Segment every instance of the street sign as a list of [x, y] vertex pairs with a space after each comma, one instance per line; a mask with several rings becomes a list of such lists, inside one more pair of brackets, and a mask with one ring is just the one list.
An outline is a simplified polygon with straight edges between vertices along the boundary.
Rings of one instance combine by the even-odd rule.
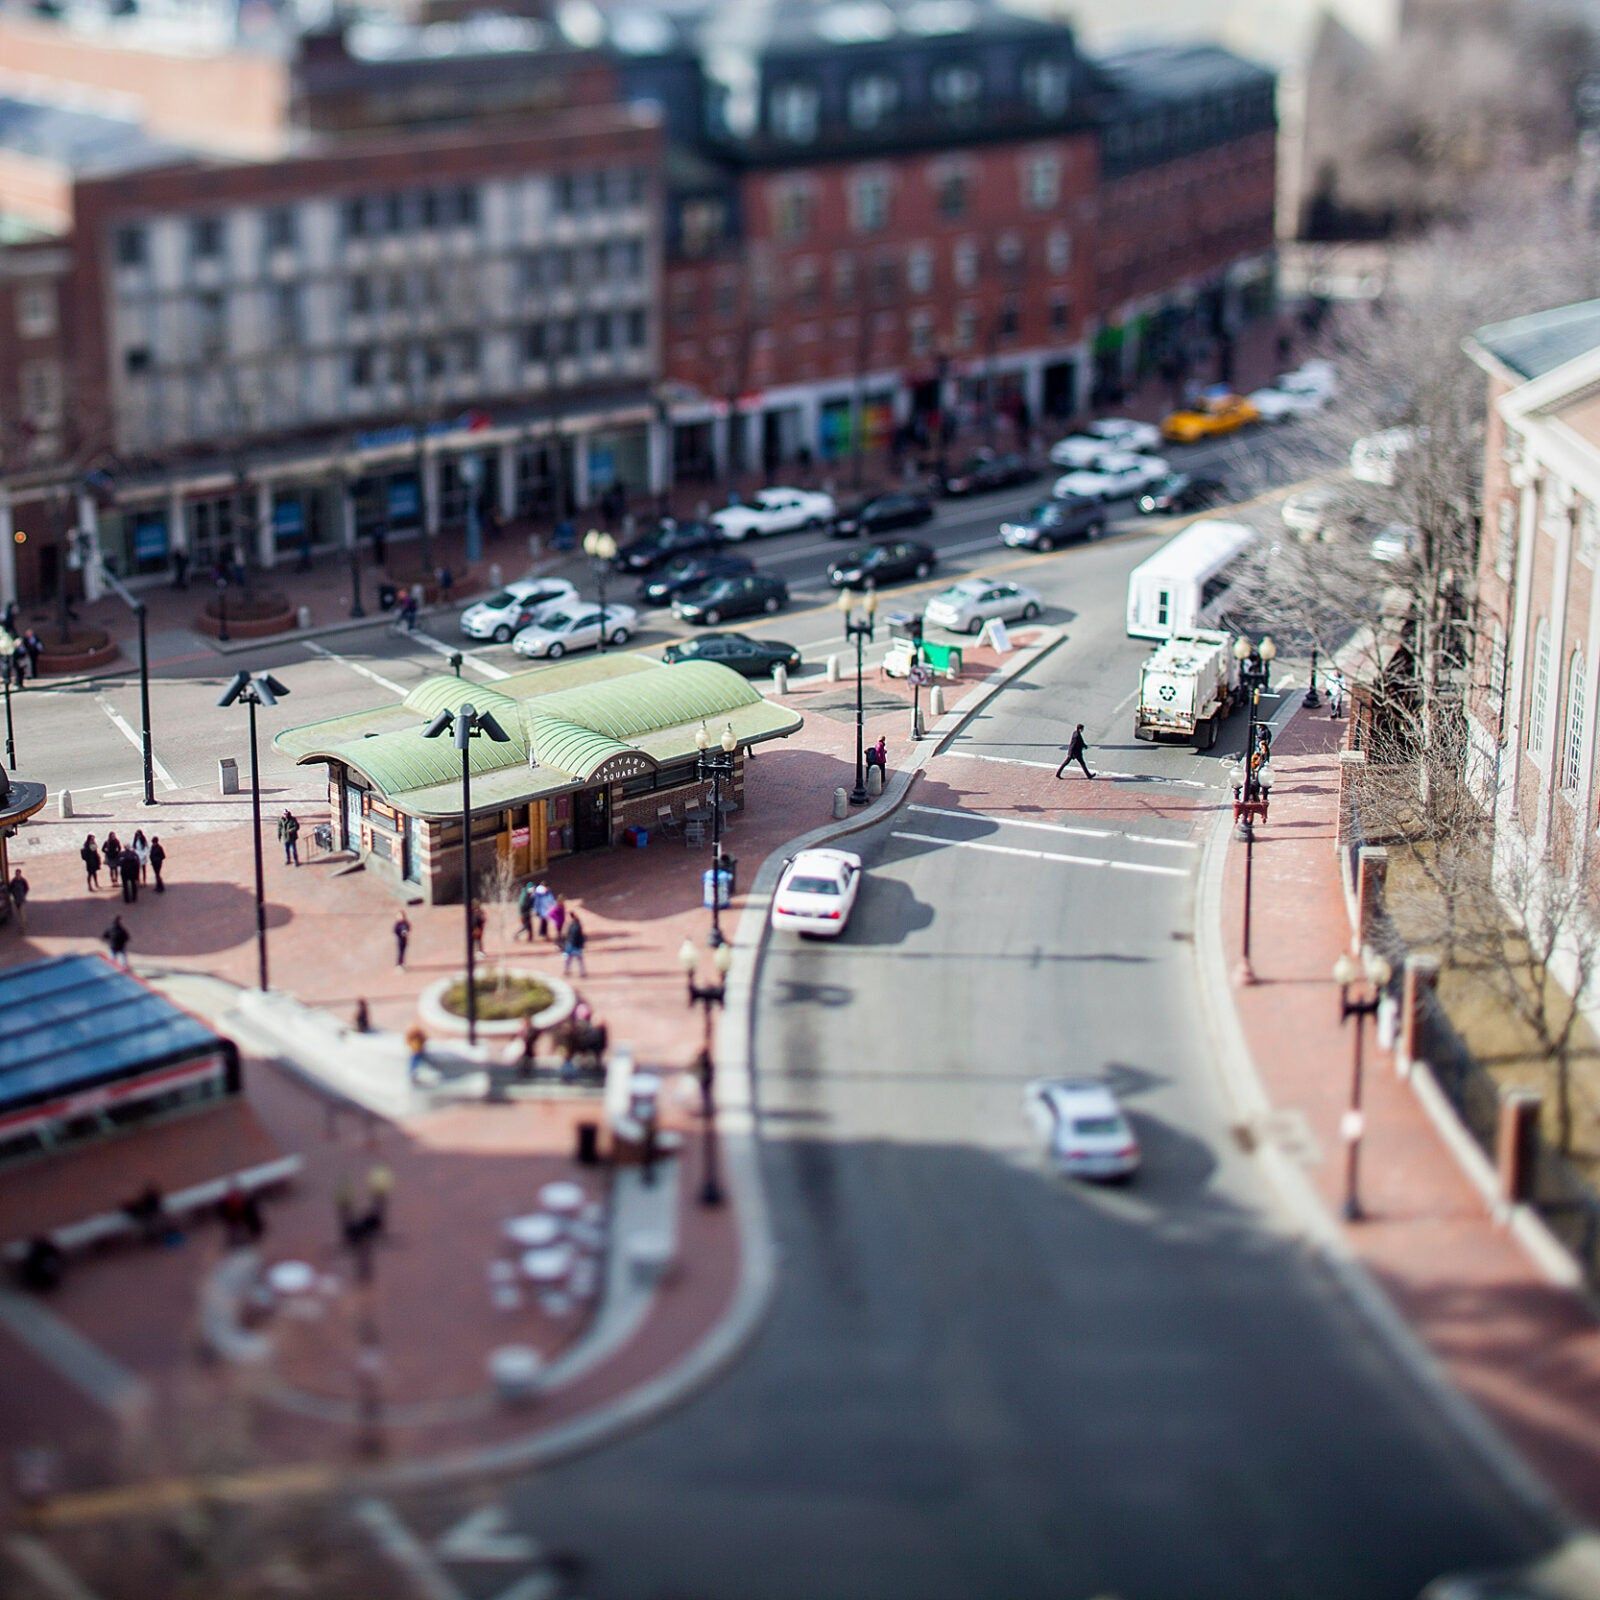
[[910, 683], [915, 687], [919, 688], [929, 686], [933, 681], [933, 674], [930, 668], [924, 663], [919, 661], [912, 665], [907, 676]]

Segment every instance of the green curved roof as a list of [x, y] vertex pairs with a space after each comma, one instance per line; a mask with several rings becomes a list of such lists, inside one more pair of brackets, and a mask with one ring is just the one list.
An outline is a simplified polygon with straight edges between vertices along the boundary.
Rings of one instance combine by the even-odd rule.
[[533, 712], [530, 716], [533, 753], [539, 763], [577, 778], [588, 778], [607, 760], [619, 754], [629, 753], [632, 747], [566, 720]]
[[404, 705], [419, 712], [429, 720], [443, 710], [458, 711], [462, 705], [470, 704], [478, 711], [489, 711], [510, 731], [511, 723], [518, 719], [521, 708], [518, 701], [496, 689], [464, 682], [451, 675], [435, 675], [424, 679], [405, 696]]
[[762, 701], [762, 696], [747, 680], [716, 662], [682, 662], [664, 670], [635, 674], [558, 691], [538, 697], [537, 714], [567, 719], [615, 740], [626, 741], [665, 728], [688, 722], [707, 720]]

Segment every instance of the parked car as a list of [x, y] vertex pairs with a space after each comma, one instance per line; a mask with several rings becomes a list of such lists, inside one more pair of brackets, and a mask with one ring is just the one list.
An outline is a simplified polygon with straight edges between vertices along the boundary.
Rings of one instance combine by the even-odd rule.
[[1091, 469], [1102, 459], [1108, 455], [1123, 453], [1120, 448], [1104, 439], [1085, 433], [1066, 436], [1051, 446], [1048, 455], [1051, 463], [1064, 469]]
[[[597, 604], [575, 601], [551, 606], [541, 613], [535, 622], [517, 633], [512, 647], [519, 655], [555, 660], [573, 651], [597, 646], [601, 641], [602, 611]], [[609, 603], [604, 607], [604, 637], [607, 643], [621, 645], [627, 642], [637, 626], [637, 613], [631, 606]]]
[[1087, 425], [1086, 433], [1114, 448], [1129, 452], [1153, 452], [1159, 448], [1161, 441], [1161, 431], [1155, 424], [1123, 418], [1109, 417], [1096, 420]]
[[1250, 403], [1256, 407], [1262, 421], [1270, 424], [1287, 422], [1315, 414], [1326, 408], [1329, 396], [1317, 388], [1307, 388], [1272, 386], [1253, 391], [1248, 398]]
[[877, 496], [841, 513], [832, 530], [835, 537], [855, 537], [862, 534], [875, 535], [898, 528], [921, 525], [931, 520], [935, 513], [933, 504], [925, 495], [896, 491]]
[[1107, 518], [1106, 507], [1095, 501], [1046, 500], [1037, 503], [1019, 520], [1002, 522], [1000, 529], [1001, 542], [1009, 547], [1049, 552], [1074, 541], [1098, 537], [1105, 529]]
[[772, 929], [822, 937], [836, 937], [845, 930], [859, 894], [863, 874], [860, 856], [836, 849], [818, 848], [801, 851], [786, 862], [773, 896], [770, 918]]
[[1138, 510], [1145, 515], [1179, 512], [1209, 507], [1224, 499], [1227, 486], [1217, 477], [1175, 471], [1151, 484], [1138, 499]]
[[724, 542], [721, 532], [708, 522], [698, 521], [679, 522], [668, 518], [645, 534], [620, 548], [613, 564], [617, 571], [632, 573], [648, 573], [656, 570], [677, 556], [705, 551], [719, 546]]
[[1338, 393], [1337, 370], [1332, 362], [1321, 358], [1310, 358], [1290, 372], [1281, 375], [1276, 381], [1276, 387], [1284, 388], [1318, 389], [1330, 400]]
[[1031, 1082], [1026, 1091], [1026, 1110], [1045, 1146], [1048, 1159], [1061, 1175], [1092, 1179], [1119, 1180], [1131, 1177], [1140, 1165], [1140, 1150], [1136, 1137], [1111, 1089], [1101, 1080], [1066, 1078]]
[[713, 626], [728, 618], [764, 612], [775, 613], [789, 602], [789, 590], [783, 579], [769, 573], [753, 572], [746, 574], [714, 578], [678, 596], [672, 603], [673, 614], [680, 620]]
[[1285, 526], [1302, 538], [1311, 539], [1323, 536], [1329, 532], [1341, 521], [1352, 518], [1357, 514], [1357, 507], [1349, 492], [1336, 484], [1314, 484], [1287, 497], [1280, 508], [1280, 517]]
[[1384, 487], [1394, 487], [1398, 480], [1401, 460], [1414, 448], [1417, 441], [1417, 431], [1410, 427], [1399, 426], [1358, 438], [1351, 447], [1350, 462], [1352, 476], [1358, 480]]
[[670, 664], [686, 661], [714, 661], [748, 677], [764, 677], [781, 665], [792, 672], [802, 665], [801, 653], [796, 647], [784, 641], [761, 639], [737, 632], [712, 632], [697, 635], [670, 645], [663, 653], [663, 660]]
[[1032, 482], [1039, 476], [1039, 470], [1028, 457], [1017, 453], [1000, 454], [985, 450], [972, 457], [941, 479], [936, 479], [934, 487], [947, 496], [958, 497], [1016, 486]]
[[1387, 564], [1395, 564], [1409, 559], [1415, 555], [1420, 547], [1420, 532], [1414, 525], [1394, 521], [1383, 527], [1371, 540], [1369, 550], [1372, 559]]
[[1042, 598], [1036, 591], [1013, 582], [972, 576], [962, 579], [930, 600], [924, 610], [924, 624], [977, 635], [989, 620], [1031, 620], [1039, 615], [1043, 606]]
[[667, 605], [678, 596], [714, 578], [736, 576], [755, 571], [755, 565], [749, 558], [729, 553], [705, 553], [676, 557], [639, 586], [638, 601], [648, 605]]
[[1258, 420], [1260, 414], [1248, 398], [1227, 391], [1206, 391], [1192, 406], [1175, 411], [1164, 418], [1161, 427], [1162, 437], [1171, 443], [1192, 443], [1206, 438], [1226, 435]]
[[506, 643], [521, 629], [529, 624], [543, 607], [560, 600], [577, 600], [577, 591], [572, 583], [564, 579], [541, 578], [514, 581], [485, 599], [466, 608], [460, 618], [461, 633], [468, 638]]
[[857, 588], [929, 576], [939, 562], [933, 547], [919, 541], [898, 541], [869, 546], [831, 564], [828, 570], [828, 581], [835, 588]]
[[822, 529], [832, 524], [837, 514], [837, 506], [832, 496], [823, 492], [781, 487], [758, 490], [749, 503], [730, 506], [713, 512], [710, 519], [723, 538], [730, 541], [740, 541], [750, 537], [762, 537], [806, 529]]
[[1152, 484], [1172, 473], [1170, 463], [1160, 457], [1123, 453], [1104, 456], [1095, 468], [1072, 471], [1057, 478], [1052, 491], [1056, 498], [1110, 503], [1118, 500], [1136, 501], [1139, 495]]

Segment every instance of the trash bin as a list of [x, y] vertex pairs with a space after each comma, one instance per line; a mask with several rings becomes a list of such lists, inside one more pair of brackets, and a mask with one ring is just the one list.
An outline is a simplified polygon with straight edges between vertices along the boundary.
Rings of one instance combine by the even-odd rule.
[[732, 875], [726, 870], [707, 869], [702, 873], [703, 885], [703, 906], [707, 908], [725, 908], [731, 903], [732, 887]]
[[379, 584], [378, 595], [380, 609], [385, 612], [391, 611], [395, 608], [398, 598], [398, 590], [395, 584], [388, 582]]
[[722, 858], [722, 867], [728, 880], [728, 891], [730, 895], [737, 892], [737, 859], [725, 854]]
[[576, 1125], [576, 1138], [575, 1159], [581, 1166], [597, 1166], [600, 1160], [599, 1125], [596, 1121], [579, 1121]]

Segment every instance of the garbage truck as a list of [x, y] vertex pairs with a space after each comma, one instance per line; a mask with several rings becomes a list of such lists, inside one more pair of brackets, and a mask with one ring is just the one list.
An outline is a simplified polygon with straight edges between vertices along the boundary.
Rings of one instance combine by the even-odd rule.
[[1196, 630], [1170, 637], [1147, 658], [1141, 669], [1134, 733], [1136, 739], [1150, 741], [1162, 736], [1192, 739], [1198, 750], [1209, 750], [1215, 745], [1220, 728], [1240, 698], [1232, 635], [1219, 630]]

